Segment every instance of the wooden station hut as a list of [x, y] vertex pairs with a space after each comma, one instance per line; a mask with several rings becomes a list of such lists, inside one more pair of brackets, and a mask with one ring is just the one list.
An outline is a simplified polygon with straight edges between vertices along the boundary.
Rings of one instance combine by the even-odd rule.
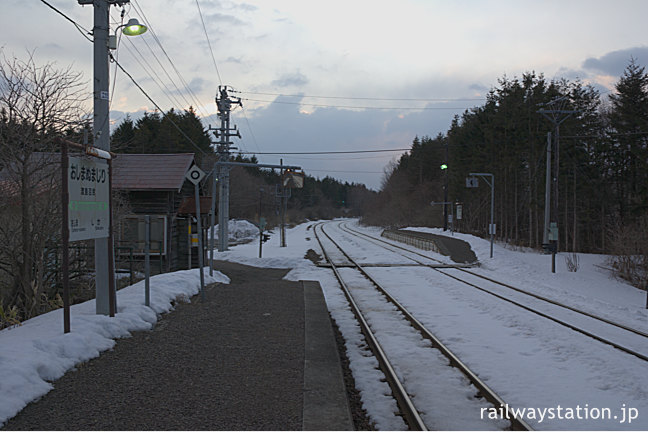
[[151, 215], [151, 241], [150, 245], [152, 269], [161, 269], [166, 272], [186, 268], [190, 249], [187, 235], [192, 218], [186, 211], [186, 199], [193, 201], [194, 185], [184, 177], [187, 172], [194, 163], [194, 155], [189, 152], [179, 154], [120, 154], [113, 160], [113, 190], [121, 191], [127, 194], [129, 213], [121, 218], [120, 222], [115, 225], [116, 253], [128, 254], [132, 253], [136, 257], [143, 257], [145, 236], [145, 215]]

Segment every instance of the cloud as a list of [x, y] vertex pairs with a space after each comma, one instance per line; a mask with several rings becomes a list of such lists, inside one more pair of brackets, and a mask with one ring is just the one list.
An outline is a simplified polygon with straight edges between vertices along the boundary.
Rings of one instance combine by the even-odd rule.
[[[274, 151], [295, 152], [313, 152], [409, 148], [415, 136], [435, 136], [439, 133], [445, 133], [450, 125], [453, 115], [462, 112], [445, 109], [448, 104], [443, 102], [428, 103], [425, 110], [404, 112], [400, 110], [382, 109], [351, 110], [332, 107], [317, 107], [301, 106], [297, 103], [304, 100], [278, 96], [272, 103], [263, 107], [248, 110], [244, 119], [239, 111], [233, 111], [233, 123], [238, 125], [243, 138], [236, 146], [249, 151], [270, 152]], [[332, 176], [343, 181], [360, 182], [374, 189], [379, 188], [384, 167], [391, 160], [399, 157], [402, 152], [388, 153], [309, 155], [258, 155], [262, 163], [276, 163], [282, 157], [285, 164], [298, 165], [314, 176], [323, 175], [327, 172]], [[308, 108], [309, 113], [302, 112], [304, 107]]]
[[631, 58], [634, 58], [639, 65], [648, 65], [648, 47], [634, 47], [626, 49], [613, 51], [598, 58], [591, 57], [586, 59], [582, 64], [582, 68], [589, 71], [601, 73], [617, 77], [622, 75], [624, 70], [627, 66]]
[[489, 88], [483, 85], [478, 83], [475, 83], [468, 86], [468, 89], [473, 90], [481, 94], [486, 93], [490, 90]]
[[309, 82], [308, 78], [300, 72], [297, 72], [289, 74], [285, 74], [270, 83], [274, 86], [283, 87], [297, 86], [302, 86], [308, 84]]
[[248, 12], [252, 12], [258, 10], [258, 7], [254, 5], [247, 3], [245, 3], [237, 4], [236, 3], [232, 5], [232, 9], [233, 8]]
[[205, 16], [205, 22], [211, 24], [216, 23], [220, 23], [230, 25], [241, 25], [246, 24], [234, 15], [218, 13], [212, 13], [214, 14], [209, 14]]
[[191, 80], [188, 84], [189, 89], [196, 94], [198, 94], [202, 92], [204, 88], [205, 84], [206, 81], [202, 78], [198, 77], [196, 77], [192, 79]]

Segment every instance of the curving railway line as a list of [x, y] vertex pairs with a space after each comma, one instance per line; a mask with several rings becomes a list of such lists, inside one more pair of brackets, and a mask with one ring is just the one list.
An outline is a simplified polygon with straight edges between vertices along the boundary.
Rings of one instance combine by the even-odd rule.
[[[411, 429], [474, 429], [482, 426], [455, 425], [446, 417], [438, 424], [439, 406], [422, 395], [416, 380], [429, 372], [436, 375], [444, 367], [463, 377], [454, 390], [462, 394], [471, 393], [473, 400], [479, 400], [480, 406], [511, 407], [490, 388], [494, 386], [516, 404], [550, 403], [555, 386], [572, 381], [562, 360], [568, 352], [578, 356], [570, 359], [569, 363], [585, 360], [588, 370], [584, 375], [580, 369], [573, 383], [580, 391], [560, 397], [561, 401], [577, 400], [589, 391], [608, 391], [609, 385], [591, 384], [581, 380], [601, 367], [619, 377], [618, 386], [635, 387], [632, 376], [645, 369], [648, 358], [648, 334], [644, 331], [558, 301], [485, 276], [465, 266], [453, 266], [404, 245], [355, 230], [343, 221], [329, 224], [317, 224], [314, 228], [315, 236], [327, 261], [323, 266], [332, 268], [367, 341], [378, 361], [405, 421]], [[502, 355], [507, 351], [494, 345], [482, 354], [463, 342], [484, 344], [508, 334], [515, 336], [508, 344], [517, 361], [525, 361], [531, 353], [547, 350], [540, 358], [553, 363], [541, 366], [540, 370], [558, 372], [562, 378], [543, 383], [538, 389], [512, 383], [511, 378], [544, 373], [529, 366], [517, 367], [507, 374], [503, 364], [514, 365]], [[416, 339], [409, 335], [403, 339], [418, 347], [425, 345], [427, 349], [419, 356], [431, 358], [443, 356], [446, 362], [423, 364], [420, 358], [414, 366], [426, 372], [408, 376], [402, 353], [411, 351], [403, 343], [395, 348], [383, 340], [385, 333], [407, 332], [403, 327], [416, 332]], [[429, 290], [439, 283], [446, 302], [451, 298], [459, 302], [450, 309], [429, 310], [435, 304], [425, 300], [419, 305], [413, 293], [431, 294]], [[489, 327], [479, 327], [485, 320], [472, 312], [494, 311], [498, 311], [489, 322], [501, 322], [505, 327], [484, 339]], [[524, 421], [515, 420], [487, 425], [483, 428], [530, 430], [531, 426]], [[399, 276], [410, 275], [428, 286], [409, 281], [406, 286], [398, 286]], [[385, 306], [377, 310], [375, 297], [383, 299]], [[442, 387], [443, 398], [452, 399], [447, 387]], [[529, 384], [539, 382], [537, 377], [520, 381]], [[445, 315], [453, 319], [447, 324], [439, 325]], [[459, 333], [453, 329], [456, 323], [463, 328]], [[471, 408], [460, 408], [464, 417]], [[560, 353], [556, 363], [551, 353]], [[545, 396], [538, 399], [536, 395], [543, 390]], [[628, 368], [634, 368], [633, 372], [623, 375]], [[464, 308], [461, 302], [470, 299], [469, 303]], [[598, 358], [603, 353], [606, 360]], [[460, 359], [448, 347], [464, 359]], [[517, 348], [518, 338], [522, 345]]]
[[[467, 429], [465, 425], [452, 425], [452, 416], [458, 420], [459, 416], [484, 405], [482, 398], [496, 408], [507, 406], [505, 402], [464, 363], [402, 305], [327, 233], [321, 223], [314, 226], [314, 233], [326, 260], [332, 269], [360, 326], [366, 341], [375, 356], [396, 400], [402, 416], [411, 430], [428, 430], [424, 417], [437, 428], [448, 429]], [[416, 383], [409, 383], [398, 364], [409, 361], [418, 355], [424, 357], [416, 361], [420, 362], [420, 367], [428, 367], [438, 380], [440, 376], [445, 376], [450, 384], [440, 391], [438, 400], [430, 401], [416, 395]], [[411, 350], [394, 349], [389, 351], [381, 345], [380, 336], [371, 328], [380, 326], [386, 322], [390, 323], [390, 331], [402, 333], [407, 342], [419, 347], [425, 346], [421, 353], [413, 355]], [[520, 430], [533, 430], [524, 420], [512, 418], [509, 425], [504, 422], [484, 427]], [[375, 307], [364, 307], [362, 297], [382, 295], [389, 305], [379, 312]], [[439, 423], [436, 417], [440, 411], [445, 411], [443, 422]], [[473, 401], [466, 397], [466, 393], [473, 393]], [[411, 333], [413, 328], [418, 333], [417, 339]], [[458, 410], [457, 403], [467, 405]], [[447, 409], [442, 405], [448, 403]], [[428, 342], [422, 345], [421, 340]], [[452, 409], [457, 411], [448, 413]]]
[[461, 267], [441, 268], [429, 263], [443, 263], [438, 260], [421, 253], [366, 234], [352, 229], [347, 226], [339, 226], [342, 230], [352, 235], [361, 237], [402, 256], [421, 266], [426, 266], [443, 275], [457, 281], [466, 286], [473, 288], [573, 330], [643, 360], [648, 362], [648, 333], [643, 331], [576, 308], [559, 301], [539, 295], [477, 273]]

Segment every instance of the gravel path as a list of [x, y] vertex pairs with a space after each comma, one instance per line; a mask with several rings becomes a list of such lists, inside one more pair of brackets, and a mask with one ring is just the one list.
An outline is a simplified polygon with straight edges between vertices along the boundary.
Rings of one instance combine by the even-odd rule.
[[302, 423], [302, 396], [304, 353], [304, 302], [299, 283], [280, 280], [288, 270], [261, 269], [218, 261], [216, 268], [232, 278], [232, 284], [207, 287], [205, 304], [196, 295], [189, 304], [178, 304], [174, 312], [164, 315], [152, 331], [135, 333], [131, 338], [119, 340], [114, 349], [78, 367], [54, 383], [55, 389], [38, 401], [31, 404], [5, 424], [4, 430], [300, 430]]

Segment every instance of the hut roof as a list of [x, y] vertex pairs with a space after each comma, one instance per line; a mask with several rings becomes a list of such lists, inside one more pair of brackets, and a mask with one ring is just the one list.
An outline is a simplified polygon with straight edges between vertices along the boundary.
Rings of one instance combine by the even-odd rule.
[[177, 154], [119, 154], [113, 161], [113, 188], [121, 190], [139, 190], [180, 191], [184, 182], [186, 173], [193, 163], [195, 156], [191, 153], [181, 153]]

